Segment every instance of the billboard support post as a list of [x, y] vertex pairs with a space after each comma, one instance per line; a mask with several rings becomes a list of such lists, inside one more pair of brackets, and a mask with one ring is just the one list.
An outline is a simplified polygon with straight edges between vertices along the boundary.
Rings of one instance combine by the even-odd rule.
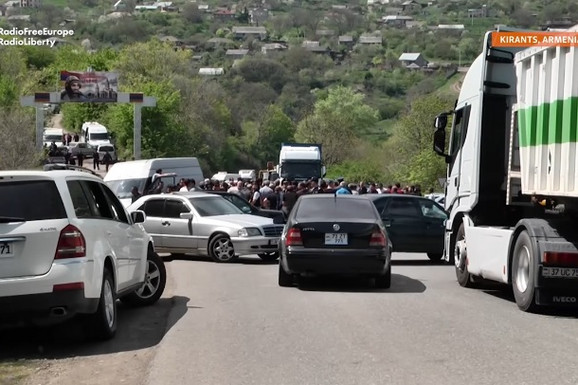
[[[133, 155], [135, 159], [140, 159], [141, 155], [141, 146], [142, 138], [141, 134], [142, 128], [142, 107], [156, 107], [156, 98], [145, 96], [141, 93], [118, 93], [118, 98], [116, 103], [130, 103], [134, 104], [134, 115], [133, 136], [134, 140], [133, 147]], [[35, 107], [36, 111], [36, 148], [39, 152], [43, 147], [43, 138], [45, 114], [44, 107], [46, 103], [57, 104], [62, 103], [60, 92], [55, 92], [47, 93], [41, 92], [31, 96], [24, 96], [20, 98], [21, 106]]]

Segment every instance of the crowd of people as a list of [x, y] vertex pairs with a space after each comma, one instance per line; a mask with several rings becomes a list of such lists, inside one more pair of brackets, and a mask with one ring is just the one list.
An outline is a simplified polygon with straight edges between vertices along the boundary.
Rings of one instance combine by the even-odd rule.
[[[401, 194], [422, 195], [420, 185], [401, 187], [400, 183], [386, 186], [380, 183], [373, 183], [359, 182], [358, 184], [345, 182], [341, 177], [335, 181], [331, 180], [311, 180], [299, 182], [284, 180], [271, 181], [258, 179], [251, 181], [246, 181], [240, 178], [237, 180], [219, 181], [207, 179], [198, 183], [193, 179], [186, 179], [182, 178], [177, 185], [170, 185], [165, 187], [162, 182], [158, 183], [150, 193], [173, 193], [173, 192], [214, 190], [235, 193], [256, 207], [267, 209], [282, 210], [287, 216], [300, 196], [306, 194], [349, 194], [355, 195], [370, 194]], [[140, 197], [138, 189], [133, 189], [133, 202]]]

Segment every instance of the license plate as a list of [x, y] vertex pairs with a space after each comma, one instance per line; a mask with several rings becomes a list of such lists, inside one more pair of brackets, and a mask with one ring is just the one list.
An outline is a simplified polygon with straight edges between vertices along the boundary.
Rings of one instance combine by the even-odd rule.
[[348, 243], [348, 234], [346, 233], [326, 233], [325, 236], [325, 245], [347, 245]]
[[568, 268], [548, 267], [542, 267], [542, 276], [546, 278], [578, 278], [578, 268]]
[[12, 257], [14, 254], [14, 247], [12, 242], [3, 242], [1, 243], [0, 244], [0, 257]]

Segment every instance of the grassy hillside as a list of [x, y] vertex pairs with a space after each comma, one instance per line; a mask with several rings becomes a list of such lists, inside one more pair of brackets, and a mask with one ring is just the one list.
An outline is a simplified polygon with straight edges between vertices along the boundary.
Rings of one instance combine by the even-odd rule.
[[457, 73], [452, 77], [442, 86], [437, 90], [436, 89], [435, 94], [444, 99], [454, 100], [458, 98], [461, 86], [465, 76], [465, 73]]

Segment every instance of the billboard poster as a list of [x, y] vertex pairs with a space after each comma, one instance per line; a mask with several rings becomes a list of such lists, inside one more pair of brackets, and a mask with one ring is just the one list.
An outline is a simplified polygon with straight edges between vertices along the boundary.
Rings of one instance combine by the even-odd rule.
[[61, 71], [60, 78], [62, 85], [61, 97], [60, 98], [62, 102], [117, 102], [118, 90], [118, 74], [109, 72], [83, 72]]

